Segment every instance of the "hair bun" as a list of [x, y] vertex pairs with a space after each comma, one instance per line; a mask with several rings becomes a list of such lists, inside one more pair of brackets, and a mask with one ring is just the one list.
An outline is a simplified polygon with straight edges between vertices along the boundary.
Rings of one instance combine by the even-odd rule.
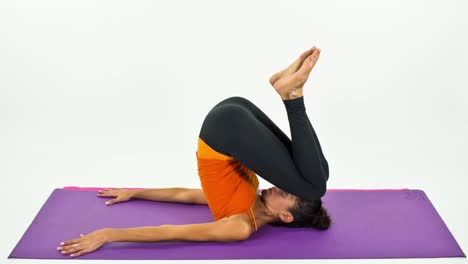
[[315, 218], [313, 224], [314, 228], [316, 228], [322, 230], [326, 230], [330, 226], [331, 220], [329, 215], [324, 207], [320, 207], [320, 209]]
[[324, 207], [321, 207], [319, 211], [318, 216], [320, 218], [324, 218], [322, 217], [326, 216], [326, 209], [325, 211]]
[[323, 207], [322, 206], [322, 202], [319, 198], [319, 200], [317, 200], [316, 205], [316, 207], [313, 212], [315, 214], [320, 214], [320, 211], [321, 213]]

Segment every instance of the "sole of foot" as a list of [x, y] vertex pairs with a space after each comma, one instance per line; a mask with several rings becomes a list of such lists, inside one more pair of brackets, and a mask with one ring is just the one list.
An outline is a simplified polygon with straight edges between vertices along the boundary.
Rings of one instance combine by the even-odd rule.
[[269, 80], [270, 83], [273, 87], [276, 82], [276, 81], [282, 78], [292, 74], [296, 72], [302, 65], [304, 61], [307, 57], [311, 55], [316, 48], [314, 45], [311, 49], [305, 51], [290, 65], [286, 68], [279, 72], [272, 75]]

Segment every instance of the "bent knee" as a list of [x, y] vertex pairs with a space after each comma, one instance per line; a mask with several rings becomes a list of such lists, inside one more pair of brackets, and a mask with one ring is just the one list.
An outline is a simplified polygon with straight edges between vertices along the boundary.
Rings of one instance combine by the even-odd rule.
[[220, 107], [221, 112], [224, 118], [228, 118], [230, 121], [234, 122], [240, 119], [243, 119], [247, 117], [250, 113], [247, 109], [240, 105], [236, 104], [227, 104]]
[[236, 104], [241, 105], [252, 104], [252, 102], [246, 98], [239, 96], [232, 96], [230, 97], [229, 97], [220, 102], [218, 105], [229, 104]]

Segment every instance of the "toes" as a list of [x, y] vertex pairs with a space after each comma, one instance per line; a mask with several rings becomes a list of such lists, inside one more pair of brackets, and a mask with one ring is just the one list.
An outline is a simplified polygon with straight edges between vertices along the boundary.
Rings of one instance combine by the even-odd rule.
[[311, 57], [314, 59], [312, 60], [314, 60], [318, 59], [319, 53], [320, 55], [320, 50], [318, 49], [319, 50], [315, 50]]
[[310, 50], [304, 52], [300, 55], [299, 60], [302, 61], [309, 55]]
[[304, 61], [309, 55], [313, 53], [313, 52], [316, 48], [315, 45], [314, 47], [304, 52], [300, 55], [300, 61]]
[[304, 63], [303, 63], [301, 67], [298, 71], [299, 74], [303, 74], [311, 70], [311, 64], [315, 63], [314, 57], [315, 53], [309, 55], [306, 59]]
[[320, 55], [320, 50], [315, 51], [312, 55], [311, 54], [308, 58], [310, 62], [308, 64], [309, 68], [312, 68], [314, 66], [318, 59]]
[[300, 69], [296, 72], [295, 76], [297, 79], [298, 80], [302, 82], [307, 80], [310, 73], [312, 69], [316, 63], [319, 57], [320, 52], [317, 48], [312, 54], [308, 56], [303, 64]]

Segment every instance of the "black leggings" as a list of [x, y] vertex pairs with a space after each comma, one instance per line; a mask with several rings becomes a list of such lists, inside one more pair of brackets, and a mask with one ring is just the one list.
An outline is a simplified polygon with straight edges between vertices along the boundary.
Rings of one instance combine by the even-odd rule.
[[235, 96], [226, 99], [214, 106], [204, 119], [199, 137], [216, 151], [234, 158], [253, 171], [258, 175], [275, 186], [287, 192], [307, 200], [318, 200], [326, 193], [326, 185], [329, 175], [328, 163], [324, 156], [318, 139], [306, 113], [303, 97], [289, 100], [283, 100], [287, 113], [291, 132], [292, 142], [266, 114], [250, 101], [242, 97]]

